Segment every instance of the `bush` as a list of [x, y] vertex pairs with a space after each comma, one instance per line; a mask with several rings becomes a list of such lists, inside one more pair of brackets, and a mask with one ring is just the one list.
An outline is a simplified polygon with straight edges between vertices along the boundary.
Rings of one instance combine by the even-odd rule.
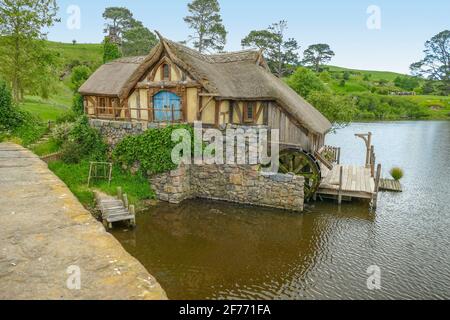
[[171, 136], [173, 131], [177, 129], [184, 129], [188, 130], [193, 138], [193, 128], [189, 125], [174, 125], [159, 129], [150, 129], [138, 136], [129, 136], [122, 140], [116, 147], [113, 152], [113, 159], [122, 165], [132, 166], [139, 162], [141, 172], [152, 174], [156, 174], [166, 172], [174, 169], [178, 166], [172, 162], [171, 156], [172, 150], [177, 143], [172, 142]]
[[55, 141], [62, 146], [62, 158], [67, 163], [78, 163], [81, 159], [98, 160], [104, 160], [107, 155], [107, 146], [98, 131], [90, 126], [86, 116], [81, 116], [73, 123], [67, 123], [58, 125], [54, 130], [52, 134]]
[[83, 158], [83, 154], [80, 149], [78, 144], [72, 141], [67, 141], [63, 143], [61, 150], [61, 158], [64, 163], [71, 164], [79, 163], [82, 158]]
[[390, 172], [391, 175], [394, 180], [398, 181], [402, 179], [404, 175], [404, 173], [402, 169], [398, 167], [395, 167], [391, 169]]
[[65, 123], [58, 124], [52, 129], [51, 134], [52, 138], [60, 145], [61, 145], [69, 139], [69, 135], [73, 129], [74, 127], [74, 123], [67, 122], [63, 122]]
[[23, 124], [24, 118], [23, 120], [23, 115], [18, 109], [18, 108], [13, 105], [10, 91], [5, 82], [0, 80], [0, 131], [12, 130], [18, 127]]

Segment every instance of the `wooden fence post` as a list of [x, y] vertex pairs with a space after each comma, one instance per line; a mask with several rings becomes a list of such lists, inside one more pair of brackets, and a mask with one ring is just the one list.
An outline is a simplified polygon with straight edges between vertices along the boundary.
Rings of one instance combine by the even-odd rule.
[[122, 192], [122, 187], [118, 186], [120, 187], [117, 187], [117, 195], [118, 199], [122, 200], [123, 190]]
[[377, 207], [378, 196], [380, 180], [381, 178], [381, 171], [382, 167], [381, 164], [378, 164], [376, 174], [375, 183], [375, 187], [373, 201], [373, 208], [376, 209]]
[[123, 201], [122, 199], [125, 209], [129, 210], [128, 209], [129, 204], [127, 194], [123, 194]]
[[340, 205], [342, 202], [342, 196], [343, 180], [343, 166], [340, 167], [339, 185], [338, 200], [338, 204]]

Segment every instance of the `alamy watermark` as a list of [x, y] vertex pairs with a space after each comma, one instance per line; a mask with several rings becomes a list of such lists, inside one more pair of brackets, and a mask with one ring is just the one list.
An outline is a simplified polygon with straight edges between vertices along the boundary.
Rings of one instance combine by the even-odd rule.
[[81, 271], [80, 267], [75, 265], [72, 265], [67, 268], [66, 273], [69, 275], [66, 281], [66, 285], [69, 290], [80, 290], [81, 288]]
[[367, 288], [372, 291], [375, 290], [381, 290], [381, 269], [378, 265], [373, 265], [368, 267], [366, 273], [370, 276], [367, 278], [366, 285], [367, 283]]
[[227, 128], [225, 134], [217, 129], [210, 128], [204, 130], [201, 122], [194, 122], [194, 138], [189, 131], [185, 129], [177, 129], [172, 132], [172, 141], [178, 143], [173, 149], [171, 155], [173, 163], [177, 165], [183, 164], [192, 164], [192, 162], [197, 165], [210, 164], [215, 164], [262, 165], [262, 170], [266, 172], [278, 172], [279, 162], [279, 130], [275, 129], [259, 128]]
[[371, 5], [367, 8], [366, 12], [369, 16], [366, 21], [366, 25], [369, 30], [380, 30], [381, 28], [381, 9], [379, 6], [375, 5]]
[[66, 13], [69, 15], [67, 19], [66, 25], [69, 30], [80, 30], [81, 28], [81, 10], [79, 6], [77, 5], [71, 5], [67, 7]]

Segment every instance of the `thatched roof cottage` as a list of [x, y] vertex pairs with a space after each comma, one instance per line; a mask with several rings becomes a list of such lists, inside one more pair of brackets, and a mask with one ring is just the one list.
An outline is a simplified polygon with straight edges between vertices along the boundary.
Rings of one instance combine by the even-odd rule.
[[119, 121], [159, 122], [165, 123], [202, 121], [204, 124], [218, 127], [229, 124], [246, 125], [266, 125], [274, 129], [280, 129], [281, 142], [300, 146], [308, 151], [317, 151], [324, 143], [324, 137], [331, 127], [330, 122], [318, 111], [282, 81], [271, 73], [261, 51], [244, 51], [211, 55], [201, 54], [183, 45], [166, 39], [160, 36], [160, 43], [146, 56], [119, 59], [101, 66], [84, 84], [78, 91], [84, 96], [85, 110], [89, 117]]

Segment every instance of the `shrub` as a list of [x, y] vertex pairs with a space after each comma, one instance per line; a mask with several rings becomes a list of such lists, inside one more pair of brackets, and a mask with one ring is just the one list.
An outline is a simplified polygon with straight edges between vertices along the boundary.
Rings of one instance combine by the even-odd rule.
[[66, 141], [68, 140], [70, 132], [71, 132], [74, 127], [74, 123], [66, 122], [58, 124], [52, 129], [51, 134], [52, 138], [60, 145], [61, 145]]
[[0, 130], [2, 131], [15, 129], [16, 128], [23, 124], [23, 114], [13, 105], [10, 91], [5, 82], [0, 80]]
[[90, 126], [86, 116], [81, 116], [73, 123], [67, 123], [58, 125], [53, 132], [53, 137], [62, 147], [62, 157], [64, 162], [71, 163], [77, 163], [82, 159], [99, 160], [103, 160], [106, 158], [107, 150], [107, 146], [98, 131]]
[[171, 138], [172, 132], [177, 129], [186, 129], [191, 133], [191, 137], [193, 137], [193, 129], [190, 125], [186, 125], [174, 125], [159, 129], [150, 129], [138, 136], [129, 136], [122, 140], [116, 147], [113, 152], [113, 159], [122, 165], [131, 166], [139, 162], [140, 166], [140, 170], [145, 173], [156, 174], [166, 172], [176, 168], [176, 164], [173, 163], [171, 157], [172, 150], [177, 143], [173, 142]]
[[78, 144], [72, 141], [65, 141], [62, 146], [61, 151], [61, 158], [64, 163], [71, 164], [79, 163], [82, 158], [83, 158], [83, 154], [80, 149]]
[[404, 173], [402, 169], [398, 167], [395, 167], [391, 169], [390, 172], [391, 175], [394, 180], [398, 181], [402, 179], [404, 175]]

